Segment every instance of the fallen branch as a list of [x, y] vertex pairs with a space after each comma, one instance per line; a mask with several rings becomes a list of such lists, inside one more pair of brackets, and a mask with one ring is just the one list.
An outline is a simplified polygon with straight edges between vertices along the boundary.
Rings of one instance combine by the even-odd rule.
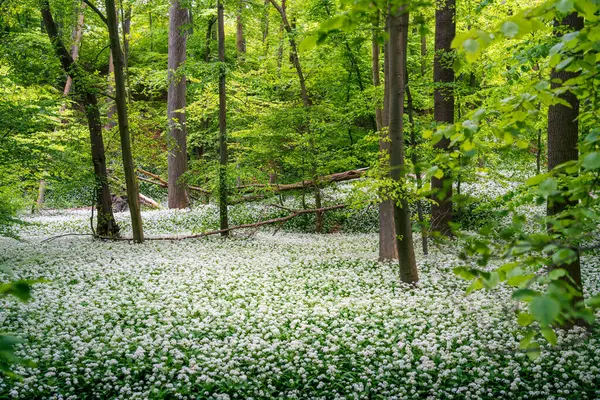
[[[144, 238], [148, 241], [175, 241], [201, 238], [211, 236], [242, 229], [255, 228], [267, 225], [280, 223], [282, 225], [292, 219], [301, 215], [330, 211], [345, 208], [345, 204], [338, 205], [316, 209], [310, 209], [296, 210], [287, 216], [258, 222], [249, 224], [246, 224], [230, 227], [226, 229], [216, 230], [206, 232], [199, 234], [183, 236], [151, 237]], [[96, 238], [113, 241], [132, 241], [134, 238], [120, 238], [96, 236]]]
[[[162, 187], [163, 188], [168, 188], [168, 182], [163, 179], [158, 175], [152, 173], [139, 168], [137, 168], [138, 173], [148, 176], [156, 180], [153, 180], [139, 176], [138, 177], [139, 180]], [[197, 191], [206, 194], [211, 194], [210, 190], [195, 186], [191, 185], [187, 185], [188, 190]]]
[[[262, 191], [268, 193], [262, 194], [254, 194], [233, 198], [229, 204], [235, 204], [254, 201], [264, 199], [270, 193], [278, 193], [287, 191], [300, 190], [313, 187], [316, 185], [321, 185], [357, 179], [362, 177], [368, 168], [358, 169], [336, 173], [319, 177], [315, 180], [306, 180], [289, 184], [254, 184], [238, 185], [235, 189], [242, 192], [249, 193]], [[157, 175], [139, 168], [138, 173], [148, 176], [152, 179], [137, 177], [142, 181], [159, 186], [164, 188], [168, 188], [168, 182]], [[210, 195], [211, 191], [200, 187], [188, 185], [189, 190], [201, 192]]]
[[153, 208], [158, 209], [162, 208], [158, 202], [151, 198], [142, 194], [143, 193], [139, 193], [139, 195], [141, 202], [150, 206]]

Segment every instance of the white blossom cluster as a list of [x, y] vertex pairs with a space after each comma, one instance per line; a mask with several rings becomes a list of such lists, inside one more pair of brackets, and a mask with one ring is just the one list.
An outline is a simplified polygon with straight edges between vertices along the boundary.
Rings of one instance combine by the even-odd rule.
[[[560, 348], [547, 351], [534, 363], [516, 349], [521, 338], [507, 290], [464, 296], [464, 282], [456, 280], [448, 269], [457, 262], [447, 256], [448, 248], [420, 260], [421, 282], [415, 290], [399, 283], [395, 265], [375, 263], [376, 238], [372, 235], [336, 235], [322, 236], [278, 234], [223, 242], [217, 239], [175, 243], [157, 242], [137, 246], [121, 243], [95, 243], [85, 239], [65, 239], [39, 246], [34, 245], [40, 235], [89, 232], [89, 211], [61, 212], [29, 220], [34, 224], [21, 230], [30, 244], [6, 243], [9, 250], [6, 259], [17, 265], [12, 276], [28, 278], [46, 277], [51, 283], [37, 286], [35, 302], [24, 306], [6, 302], [7, 312], [0, 315], [0, 326], [26, 335], [27, 341], [19, 353], [36, 362], [37, 367], [16, 369], [25, 379], [0, 382], [0, 393], [19, 398], [167, 398], [337, 398], [506, 398], [598, 398], [598, 339], [579, 330], [562, 336]], [[215, 206], [200, 206], [191, 211], [144, 212], [146, 235], [198, 233], [214, 224], [218, 216]], [[264, 219], [265, 207], [246, 205], [233, 208], [235, 218], [250, 220]], [[599, 292], [598, 259], [588, 259], [586, 293]], [[508, 186], [493, 184], [477, 196], [492, 200], [506, 192]], [[325, 195], [342, 202], [347, 195], [346, 184]], [[127, 212], [115, 215], [125, 233], [129, 229]]]
[[[523, 331], [516, 323], [509, 288], [465, 294], [466, 283], [453, 275], [449, 268], [459, 264], [451, 255], [455, 249], [433, 249], [429, 256], [418, 255], [420, 281], [415, 288], [401, 284], [395, 263], [377, 263], [377, 235], [367, 234], [314, 235], [273, 232], [224, 240], [219, 238], [171, 242], [149, 241], [140, 246], [124, 242], [99, 242], [86, 237], [65, 237], [41, 244], [39, 235], [79, 227], [85, 233], [90, 214], [81, 212], [38, 218], [39, 225], [24, 228], [25, 243], [0, 238], [0, 263], [12, 267], [1, 280], [45, 278], [47, 282], [35, 285], [31, 302], [23, 304], [10, 299], [0, 299], [0, 331], [12, 332], [24, 339], [17, 354], [36, 363], [33, 367], [15, 366], [22, 379], [0, 376], [0, 398], [41, 399], [263, 399], [268, 398], [353, 399], [478, 398], [561, 399], [591, 399], [600, 397], [600, 336], [581, 330], [559, 333], [559, 347], [546, 349], [535, 362], [517, 349]], [[144, 214], [147, 231], [156, 235], [193, 216], [193, 212], [157, 211]], [[600, 293], [599, 257], [583, 259], [587, 293]]]

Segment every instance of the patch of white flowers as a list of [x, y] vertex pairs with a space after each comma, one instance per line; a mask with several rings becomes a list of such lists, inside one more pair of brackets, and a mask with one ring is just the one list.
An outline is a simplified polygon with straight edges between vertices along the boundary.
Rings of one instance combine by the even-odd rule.
[[[523, 333], [514, 316], [516, 304], [510, 301], [510, 288], [465, 295], [466, 283], [453, 275], [450, 268], [460, 264], [452, 255], [456, 249], [434, 249], [429, 256], [418, 255], [420, 281], [415, 288], [401, 284], [396, 263], [377, 263], [377, 236], [373, 234], [318, 235], [281, 233], [259, 233], [253, 237], [217, 238], [172, 242], [150, 241], [138, 246], [127, 242], [99, 242], [86, 237], [65, 237], [41, 244], [40, 237], [52, 234], [89, 231], [89, 211], [57, 214], [29, 220], [40, 224], [23, 228], [24, 243], [0, 238], [0, 264], [12, 267], [0, 280], [45, 278], [48, 282], [35, 285], [31, 302], [23, 304], [10, 299], [0, 299], [0, 331], [12, 332], [24, 339], [17, 354], [36, 363], [34, 367], [14, 366], [21, 379], [0, 376], [0, 398], [31, 399], [163, 399], [254, 399], [277, 398], [343, 399], [482, 399], [589, 399], [600, 398], [600, 336], [580, 329], [559, 333], [558, 348], [546, 348], [535, 362], [517, 349]], [[211, 205], [192, 211], [156, 211], [143, 214], [147, 235], [192, 233], [205, 216], [215, 212]], [[582, 260], [587, 294], [600, 293], [599, 257], [587, 256]], [[261, 210], [248, 207], [251, 218], [260, 219]], [[128, 214], [117, 214], [119, 221], [125, 221]]]

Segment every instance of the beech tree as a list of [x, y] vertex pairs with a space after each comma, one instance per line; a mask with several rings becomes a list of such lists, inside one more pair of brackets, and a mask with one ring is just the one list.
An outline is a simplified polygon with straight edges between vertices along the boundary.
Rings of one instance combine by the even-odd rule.
[[[403, 124], [405, 89], [405, 71], [407, 59], [406, 53], [409, 23], [408, 9], [404, 6], [391, 8], [388, 11], [388, 33], [389, 41], [387, 57], [389, 58], [388, 76], [386, 77], [389, 82], [389, 133], [391, 138], [390, 155], [390, 170], [392, 179], [401, 186], [406, 173]], [[394, 200], [394, 222], [401, 281], [408, 283], [418, 282], [418, 274], [414, 249], [410, 213], [408, 201], [404, 198]]]
[[144, 240], [138, 184], [134, 166], [130, 140], [125, 83], [123, 57], [119, 40], [118, 23], [116, 16], [115, 0], [105, 0], [105, 5], [107, 14], [106, 19], [109, 35], [111, 52], [113, 56], [115, 81], [116, 96], [115, 100], [118, 114], [118, 121], [121, 143], [122, 156], [126, 182], [126, 187], [134, 241], [141, 244]]
[[182, 68], [186, 62], [187, 38], [187, 32], [186, 25], [189, 19], [188, 14], [188, 9], [183, 7], [180, 0], [172, 0], [169, 14], [168, 76], [169, 81], [168, 96], [168, 128], [169, 132], [168, 145], [169, 152], [168, 157], [168, 208], [186, 208], [189, 204], [188, 195], [185, 184], [182, 180], [182, 176], [187, 170], [188, 159], [187, 154], [187, 131], [185, 106], [186, 108], [186, 77]]
[[219, 199], [220, 221], [220, 227], [222, 231], [222, 236], [228, 236], [230, 231], [224, 231], [229, 228], [228, 213], [228, 195], [227, 172], [228, 157], [227, 140], [227, 132], [226, 77], [225, 56], [225, 36], [224, 7], [222, 1], [218, 0], [217, 6], [218, 8], [218, 38], [219, 68], [219, 141]]
[[[456, 7], [455, 0], [436, 0], [435, 23], [434, 88], [434, 118], [437, 124], [452, 124], [454, 120], [454, 95], [453, 91], [454, 75], [451, 44], [456, 34]], [[432, 206], [431, 219], [431, 229], [445, 235], [451, 235], [452, 209], [452, 186], [453, 182], [451, 170], [447, 168], [443, 170], [444, 175], [442, 178], [432, 177], [431, 185], [435, 202]], [[444, 137], [434, 146], [442, 152], [449, 152], [450, 139]]]
[[[548, 170], [551, 171], [561, 165], [571, 161], [577, 161], [579, 157], [578, 145], [579, 139], [579, 113], [580, 101], [571, 90], [567, 90], [558, 97], [567, 104], [552, 104], [548, 109], [547, 145], [548, 157]], [[561, 262], [553, 264], [549, 270], [562, 269], [568, 273], [567, 283], [573, 284], [580, 294], [572, 299], [573, 303], [583, 300], [582, 291], [582, 278], [579, 252], [577, 249], [574, 261], [566, 263]], [[548, 198], [547, 209], [547, 216], [557, 218], [559, 223], [568, 225], [570, 217], [561, 219], [561, 213], [569, 208], [578, 204], [578, 200], [569, 200], [567, 192], [560, 195]], [[564, 33], [580, 31], [584, 24], [583, 18], [572, 12], [556, 24], [555, 31], [558, 36], [562, 36]], [[551, 84], [553, 88], [558, 88], [568, 81], [578, 76], [577, 72], [553, 69], [551, 73]], [[574, 321], [567, 321], [565, 325], [569, 326]], [[549, 225], [550, 233], [554, 229]]]
[[82, 68], [75, 62], [63, 43], [52, 15], [48, 0], [41, 0], [40, 8], [46, 31], [60, 60], [62, 68], [71, 78], [78, 96], [80, 105], [84, 108], [87, 119], [90, 135], [92, 160], [94, 168], [95, 184], [94, 190], [95, 194], [95, 204], [97, 211], [97, 217], [96, 234], [102, 236], [118, 236], [119, 228], [114, 218], [112, 207], [112, 198], [108, 182], [108, 177], [106, 165], [106, 159], [101, 120], [97, 96], [95, 91]]

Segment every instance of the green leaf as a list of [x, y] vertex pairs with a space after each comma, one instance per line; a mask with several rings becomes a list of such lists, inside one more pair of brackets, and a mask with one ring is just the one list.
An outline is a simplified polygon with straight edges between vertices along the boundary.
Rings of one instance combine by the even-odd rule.
[[565, 248], [561, 248], [555, 252], [552, 256], [552, 260], [554, 265], [558, 266], [563, 265], [567, 265], [577, 260], [577, 252], [571, 249]]
[[568, 13], [573, 9], [574, 5], [572, 1], [570, 0], [559, 0], [556, 4], [556, 8], [559, 12], [564, 13]]
[[552, 328], [546, 327], [548, 328], [542, 328], [541, 331], [542, 335], [548, 342], [549, 343], [554, 346], [557, 344], [557, 336], [555, 332]]
[[302, 40], [299, 46], [299, 51], [304, 51], [309, 50], [315, 47], [316, 47], [318, 40], [318, 36], [316, 35], [312, 35], [308, 36]]
[[544, 197], [547, 197], [551, 195], [557, 191], [558, 185], [557, 180], [554, 178], [548, 178], [539, 184], [538, 189], [538, 193]]
[[471, 268], [463, 267], [457, 267], [453, 269], [453, 272], [458, 276], [462, 278], [467, 280], [471, 280], [477, 277], [478, 276], [477, 271], [477, 270]]
[[541, 353], [539, 345], [536, 345], [538, 344], [534, 342], [526, 349], [526, 353], [529, 359], [533, 361], [540, 357]]
[[542, 327], [546, 327], [550, 325], [560, 314], [560, 304], [555, 300], [547, 296], [542, 296], [540, 297], [536, 297], [531, 300], [529, 308], [530, 312], [539, 323]]
[[530, 289], [520, 289], [513, 292], [512, 297], [513, 299], [518, 300], [525, 301], [529, 301], [537, 296], [539, 296], [540, 293], [534, 290]]
[[548, 175], [546, 174], [539, 174], [541, 175], [537, 175], [526, 180], [526, 185], [530, 186], [534, 186], [538, 184], [547, 178]]
[[529, 326], [534, 320], [533, 316], [531, 314], [527, 313], [519, 313], [517, 317], [517, 321], [519, 325], [524, 326]]
[[512, 21], [507, 21], [502, 24], [502, 25], [500, 29], [501, 31], [504, 35], [505, 36], [509, 38], [513, 38], [518, 35], [519, 31], [519, 25]]
[[567, 271], [561, 268], [560, 268], [558, 269], [552, 269], [554, 270], [550, 271], [549, 276], [551, 280], [556, 280], [561, 278], [565, 276]]
[[600, 168], [600, 152], [591, 152], [585, 156], [582, 163], [583, 167], [587, 170], [592, 170]]

